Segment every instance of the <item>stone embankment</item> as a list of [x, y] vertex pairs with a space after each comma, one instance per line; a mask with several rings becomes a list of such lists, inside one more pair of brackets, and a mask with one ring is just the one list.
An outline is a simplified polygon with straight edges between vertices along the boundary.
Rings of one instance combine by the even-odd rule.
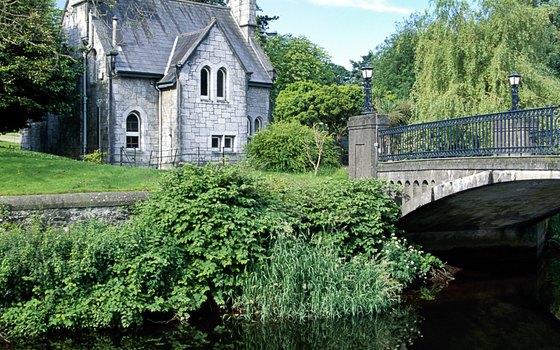
[[109, 222], [118, 222], [127, 220], [133, 212], [133, 204], [147, 197], [148, 192], [107, 192], [105, 193], [85, 193], [63, 194], [35, 195], [9, 196], [0, 196], [0, 223], [5, 222], [27, 225], [36, 220], [48, 225], [67, 226], [80, 221], [91, 219], [97, 219]]

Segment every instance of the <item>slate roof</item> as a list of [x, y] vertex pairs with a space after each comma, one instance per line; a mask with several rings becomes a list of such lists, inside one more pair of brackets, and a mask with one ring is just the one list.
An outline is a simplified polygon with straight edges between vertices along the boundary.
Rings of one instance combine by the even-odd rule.
[[[94, 19], [97, 28], [101, 28], [106, 32], [102, 37], [106, 38], [102, 44], [107, 52], [110, 50], [111, 32], [111, 20], [114, 15], [119, 20], [117, 40], [119, 47], [116, 65], [117, 74], [130, 75], [164, 77], [169, 62], [178, 62], [191, 49], [195, 48], [215, 21], [248, 72], [252, 72], [249, 82], [260, 84], [272, 84], [272, 68], [261, 49], [252, 38], [250, 42], [245, 38], [227, 7], [209, 5], [182, 0], [118, 0], [119, 5], [109, 8], [102, 1], [98, 9], [100, 15]], [[170, 77], [166, 76], [164, 80], [169, 81]]]

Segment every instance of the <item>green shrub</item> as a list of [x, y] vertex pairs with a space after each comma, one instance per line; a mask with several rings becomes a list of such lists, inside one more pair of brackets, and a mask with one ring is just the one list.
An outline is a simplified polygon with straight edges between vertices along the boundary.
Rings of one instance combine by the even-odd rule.
[[100, 150], [95, 150], [95, 151], [89, 154], [86, 154], [84, 157], [84, 161], [96, 164], [103, 164], [104, 162], [104, 157], [105, 153], [98, 151]]
[[[317, 159], [318, 151], [315, 145], [315, 136], [312, 128], [303, 125], [296, 121], [282, 121], [271, 124], [269, 128], [261, 131], [254, 135], [246, 147], [247, 155], [250, 164], [260, 170], [282, 171], [298, 173], [306, 172], [314, 170], [312, 162], [308, 158], [306, 149], [309, 149], [312, 159]], [[339, 161], [340, 157], [334, 139], [330, 139], [325, 143], [321, 160], [321, 166], [327, 168], [340, 166]]]
[[258, 264], [245, 282], [240, 306], [244, 308], [249, 315], [258, 315], [262, 319], [296, 319], [301, 320], [317, 318], [338, 318], [350, 316], [371, 315], [386, 310], [399, 301], [402, 285], [390, 275], [390, 262], [385, 259], [367, 259], [359, 257], [348, 259], [341, 259], [332, 244], [312, 244], [299, 239], [282, 238], [277, 240], [271, 252], [270, 258]]
[[384, 182], [373, 179], [363, 181], [345, 180], [340, 181], [306, 184], [286, 184], [279, 189], [280, 195], [290, 219], [294, 231], [300, 235], [317, 238], [325, 237], [340, 247], [343, 256], [350, 257], [365, 253], [371, 256], [377, 254], [381, 241], [397, 231], [395, 225], [399, 216], [400, 208], [391, 198], [389, 194], [395, 190]]
[[[201, 303], [209, 294], [219, 305], [224, 305], [237, 291], [246, 266], [251, 261], [265, 255], [272, 235], [279, 224], [279, 215], [276, 210], [276, 202], [260, 179], [236, 167], [221, 167], [214, 165], [203, 167], [186, 165], [167, 173], [164, 177], [161, 190], [153, 193], [141, 208], [139, 219], [144, 225], [166, 233], [178, 242], [188, 264], [188, 278], [184, 281], [190, 290], [186, 292], [185, 297], [191, 294], [202, 295]], [[196, 310], [202, 303], [187, 306], [186, 311]]]
[[288, 184], [278, 188], [293, 231], [297, 234], [311, 240], [332, 242], [338, 247], [340, 255], [346, 258], [362, 255], [370, 259], [378, 255], [396, 263], [391, 268], [392, 276], [407, 284], [419, 278], [424, 278], [430, 269], [442, 263], [436, 258], [421, 251], [406, 241], [395, 225], [399, 219], [400, 209], [393, 199], [396, 188], [376, 179], [367, 180], [344, 180], [333, 182], [306, 184]]
[[120, 327], [124, 328], [142, 324], [144, 312], [173, 312], [190, 299], [177, 300], [176, 296], [184, 279], [183, 273], [187, 268], [186, 261], [175, 241], [158, 232], [129, 225], [113, 227], [98, 223], [89, 223], [71, 227], [66, 233], [61, 229], [43, 229], [36, 227], [30, 229], [14, 228], [0, 232], [0, 253], [2, 257], [0, 268], [0, 292], [3, 296], [1, 305], [0, 332], [9, 336], [31, 336], [55, 330], [72, 329]]

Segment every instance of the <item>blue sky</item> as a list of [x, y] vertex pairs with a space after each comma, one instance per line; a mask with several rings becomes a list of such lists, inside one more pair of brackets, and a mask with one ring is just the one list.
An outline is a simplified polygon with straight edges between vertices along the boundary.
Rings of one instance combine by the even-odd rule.
[[325, 49], [331, 56], [334, 63], [350, 68], [350, 60], [358, 61], [361, 57], [383, 42], [385, 38], [395, 31], [397, 22], [401, 22], [415, 12], [423, 12], [429, 8], [430, 0], [257, 0], [258, 5], [262, 8], [263, 13], [271, 16], [276, 15], [280, 17], [277, 21], [272, 22], [270, 29], [282, 34], [290, 33], [296, 36], [304, 36]]
[[[396, 23], [401, 22], [414, 12], [422, 12], [428, 9], [430, 0], [257, 0], [258, 5], [262, 8], [264, 14], [281, 17], [276, 21], [272, 22], [269, 30], [276, 31], [280, 34], [292, 34], [296, 36], [304, 36], [327, 51], [331, 56], [334, 63], [350, 68], [350, 60], [356, 61], [383, 42], [385, 38], [395, 31]], [[57, 6], [63, 8], [65, 0], [56, 0]]]

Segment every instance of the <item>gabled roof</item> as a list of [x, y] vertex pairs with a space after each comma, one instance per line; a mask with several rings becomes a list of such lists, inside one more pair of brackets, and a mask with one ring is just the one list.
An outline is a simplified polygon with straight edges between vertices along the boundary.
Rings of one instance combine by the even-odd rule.
[[254, 40], [245, 38], [227, 7], [215, 6], [182, 0], [144, 0], [140, 3], [136, 0], [117, 0], [120, 5], [109, 8], [102, 1], [98, 9], [100, 15], [95, 17], [96, 28], [101, 28], [106, 33], [100, 36], [106, 38], [102, 44], [106, 49], [110, 48], [111, 20], [113, 16], [119, 20], [117, 40], [119, 45], [116, 66], [117, 74], [128, 75], [165, 76], [163, 80], [169, 81], [171, 71], [168, 67], [170, 63], [176, 63], [189, 56], [217, 22], [221, 31], [247, 71], [252, 73], [249, 82], [257, 84], [272, 84], [272, 67]]

